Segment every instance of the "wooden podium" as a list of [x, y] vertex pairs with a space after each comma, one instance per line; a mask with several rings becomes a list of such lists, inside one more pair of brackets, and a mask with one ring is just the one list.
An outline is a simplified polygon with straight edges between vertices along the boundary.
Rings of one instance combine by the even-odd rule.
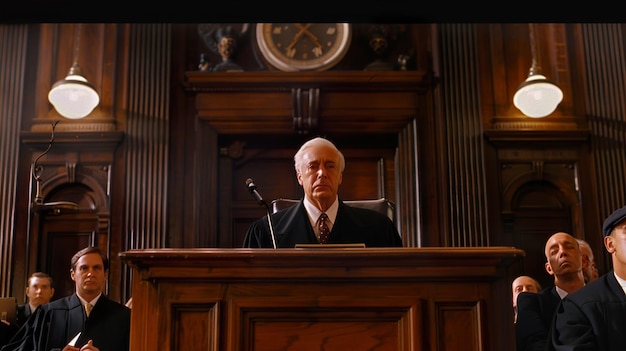
[[132, 250], [120, 253], [121, 259], [133, 268], [133, 305], [131, 317], [131, 351], [159, 350], [296, 351], [318, 350], [331, 351], [398, 351], [435, 350], [458, 351], [499, 350], [514, 350], [514, 334], [510, 287], [512, 266], [521, 263], [523, 250], [507, 247], [481, 247], [477, 248], [404, 248], [226, 249], [166, 249]]

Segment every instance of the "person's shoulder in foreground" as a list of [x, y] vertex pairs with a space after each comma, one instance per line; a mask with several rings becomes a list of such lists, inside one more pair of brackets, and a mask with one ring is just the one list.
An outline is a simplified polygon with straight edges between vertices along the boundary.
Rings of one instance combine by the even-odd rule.
[[532, 277], [525, 275], [520, 275], [514, 279], [511, 285], [512, 293], [512, 303], [514, 314], [514, 323], [517, 319], [517, 303], [518, 295], [523, 292], [537, 293], [542, 290], [540, 283]]
[[596, 280], [564, 298], [555, 315], [553, 329], [551, 337], [551, 350], [604, 350], [609, 351], [626, 350], [626, 295], [624, 291], [626, 284], [626, 207], [622, 207], [608, 216], [604, 222], [602, 232], [604, 236], [603, 240], [605, 249], [611, 256], [613, 269]]
[[[318, 137], [305, 142], [294, 156], [294, 166], [297, 179], [304, 192], [304, 197], [298, 204], [271, 215], [271, 226], [266, 216], [252, 223], [244, 239], [244, 247], [272, 247], [272, 231], [277, 247], [293, 247], [297, 244], [334, 243], [340, 244], [351, 243], [362, 243], [369, 247], [402, 247], [401, 237], [393, 221], [381, 213], [372, 210], [350, 207], [338, 198], [338, 190], [343, 180], [343, 172], [345, 168], [345, 158], [339, 149], [330, 141], [324, 138]], [[317, 225], [321, 214], [328, 214], [330, 231], [328, 241], [320, 240], [320, 231]]]
[[540, 350], [544, 348], [549, 337], [550, 321], [557, 307], [560, 302], [560, 298], [556, 291], [556, 287], [552, 286], [542, 290], [538, 293], [526, 292], [519, 293], [517, 301], [518, 315], [515, 325], [517, 351]]

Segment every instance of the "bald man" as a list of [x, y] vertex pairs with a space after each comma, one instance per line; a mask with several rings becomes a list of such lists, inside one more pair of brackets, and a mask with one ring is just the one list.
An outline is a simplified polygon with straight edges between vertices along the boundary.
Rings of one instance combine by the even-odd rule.
[[517, 277], [512, 283], [512, 302], [514, 313], [514, 323], [517, 319], [517, 300], [518, 296], [521, 292], [525, 292], [538, 293], [541, 289], [540, 283], [535, 279], [531, 277], [526, 275], [522, 275]]
[[585, 283], [582, 271], [582, 258], [578, 241], [568, 233], [558, 232], [549, 237], [545, 245], [544, 252], [546, 259], [544, 266], [547, 273], [554, 277], [554, 286], [545, 289], [536, 294], [524, 292], [519, 294], [517, 301], [518, 314], [515, 326], [517, 351], [544, 350], [550, 339], [553, 317], [562, 298], [583, 287]]

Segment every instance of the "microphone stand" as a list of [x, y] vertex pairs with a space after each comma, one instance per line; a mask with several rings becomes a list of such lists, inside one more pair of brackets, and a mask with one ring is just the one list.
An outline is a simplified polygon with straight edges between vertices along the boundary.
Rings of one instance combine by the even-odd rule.
[[266, 208], [266, 213], [269, 225], [270, 232], [272, 241], [273, 247], [275, 250], [277, 248], [275, 240], [275, 235], [273, 230], [273, 226], [271, 218], [271, 211], [269, 206], [266, 201], [262, 201], [264, 205]]
[[259, 205], [264, 205], [266, 209], [266, 212], [270, 231], [273, 247], [275, 249], [277, 248], [275, 238], [272, 221], [271, 220], [271, 211], [269, 206], [265, 200], [261, 196], [256, 189], [256, 186], [251, 178], [246, 179], [246, 185], [248, 190], [252, 196], [256, 199]]

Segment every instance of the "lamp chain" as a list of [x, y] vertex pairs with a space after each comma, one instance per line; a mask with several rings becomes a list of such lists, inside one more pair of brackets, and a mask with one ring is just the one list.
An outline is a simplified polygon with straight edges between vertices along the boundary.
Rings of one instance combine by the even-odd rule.
[[534, 23], [529, 23], [529, 31], [531, 51], [532, 60], [531, 64], [531, 68], [529, 74], [530, 75], [536, 74], [540, 73], [539, 56], [540, 55], [539, 51], [536, 46], [535, 34], [535, 30]]
[[77, 66], [78, 64], [79, 53], [80, 49], [81, 29], [82, 23], [80, 23], [76, 25], [75, 34], [75, 40], [74, 59], [73, 66]]

